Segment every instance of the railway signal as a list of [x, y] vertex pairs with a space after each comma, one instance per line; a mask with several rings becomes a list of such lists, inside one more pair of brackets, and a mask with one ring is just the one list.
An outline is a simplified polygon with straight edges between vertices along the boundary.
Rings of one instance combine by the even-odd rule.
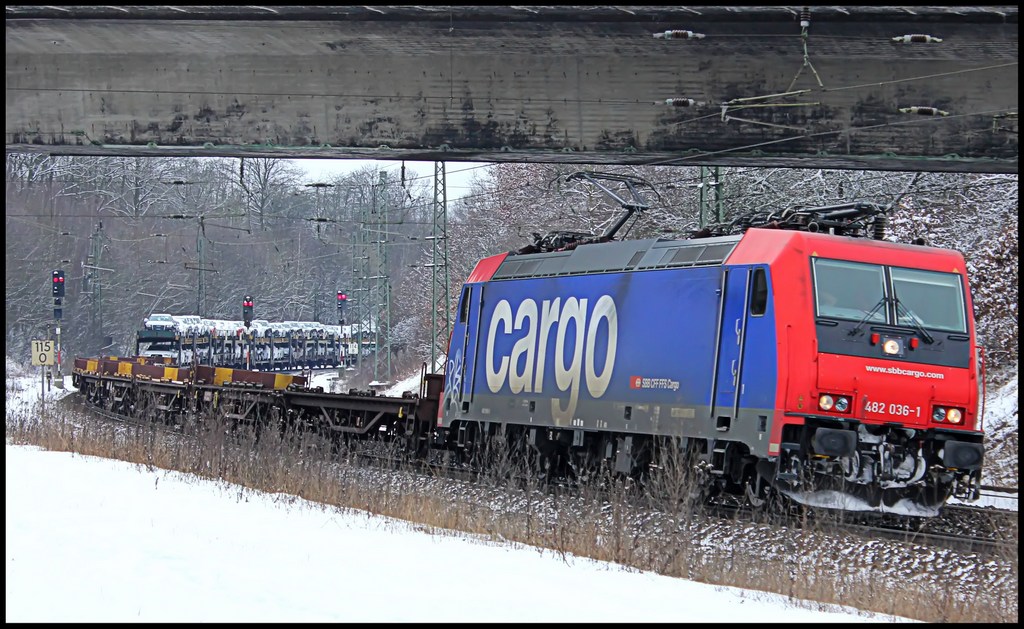
[[253, 297], [246, 295], [243, 299], [243, 319], [245, 327], [249, 328], [251, 326], [253, 318]]
[[52, 296], [56, 298], [64, 297], [65, 293], [65, 278], [63, 270], [54, 270], [52, 273]]
[[339, 290], [337, 293], [337, 304], [339, 320], [339, 325], [345, 325], [345, 308], [347, 304], [347, 293]]

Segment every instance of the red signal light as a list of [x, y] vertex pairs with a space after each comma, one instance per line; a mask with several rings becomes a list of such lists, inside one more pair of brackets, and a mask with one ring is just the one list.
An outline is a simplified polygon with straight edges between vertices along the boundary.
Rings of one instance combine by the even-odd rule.
[[64, 281], [65, 283], [64, 270], [54, 270], [52, 273], [52, 282], [51, 288], [53, 297], [58, 298], [63, 297], [65, 292]]

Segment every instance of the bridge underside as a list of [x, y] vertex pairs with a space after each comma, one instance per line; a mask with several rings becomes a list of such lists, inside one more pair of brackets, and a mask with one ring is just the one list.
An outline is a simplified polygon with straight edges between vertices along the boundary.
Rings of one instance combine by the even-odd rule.
[[[85, 155], [328, 157], [372, 159], [769, 166], [1017, 173], [1017, 7], [814, 7], [803, 38], [798, 7], [427, 7], [6, 7], [6, 150]], [[652, 34], [682, 28], [704, 36], [667, 41]], [[926, 34], [932, 41], [902, 43], [893, 38]], [[694, 101], [686, 107], [665, 105], [668, 98]]]

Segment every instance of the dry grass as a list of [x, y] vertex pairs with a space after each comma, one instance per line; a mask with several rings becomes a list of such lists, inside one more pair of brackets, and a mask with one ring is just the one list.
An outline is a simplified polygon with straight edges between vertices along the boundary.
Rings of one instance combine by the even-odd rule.
[[353, 451], [311, 434], [296, 432], [208, 429], [199, 424], [183, 427], [183, 435], [98, 420], [63, 403], [41, 415], [7, 411], [6, 442], [123, 460], [155, 468], [175, 470], [260, 491], [304, 498], [331, 507], [360, 510], [417, 523], [436, 534], [476, 534], [494, 540], [617, 563], [632, 568], [709, 583], [777, 593], [798, 599], [839, 604], [931, 622], [1016, 622], [1018, 613], [1016, 545], [1008, 556], [991, 560], [906, 545], [844, 541], [828, 530], [780, 530], [768, 524], [726, 522], [696, 515], [688, 503], [687, 485], [674, 466], [666, 464], [656, 503], [617, 483], [601, 492], [545, 492], [535, 484], [508, 481], [523, 474], [508, 458], [490, 467], [488, 475], [478, 483], [462, 483], [400, 469], [375, 469], [359, 463]]

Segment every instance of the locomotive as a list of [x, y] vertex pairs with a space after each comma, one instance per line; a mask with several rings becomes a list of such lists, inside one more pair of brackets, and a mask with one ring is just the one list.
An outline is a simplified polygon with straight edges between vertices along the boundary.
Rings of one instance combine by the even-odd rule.
[[[704, 496], [733, 494], [757, 506], [780, 494], [801, 505], [931, 516], [951, 497], [974, 501], [979, 494], [983, 449], [982, 415], [983, 373], [964, 258], [958, 251], [885, 241], [886, 210], [865, 202], [769, 213], [706, 229], [686, 239], [613, 240], [615, 226], [601, 237], [562, 231], [537, 240], [534, 245], [480, 260], [461, 290], [453, 325], [436, 430], [446, 447], [469, 453], [496, 436], [529, 449], [546, 470], [573, 475], [600, 468], [641, 478], [670, 451], [685, 457]], [[628, 215], [645, 205], [623, 203]]]

